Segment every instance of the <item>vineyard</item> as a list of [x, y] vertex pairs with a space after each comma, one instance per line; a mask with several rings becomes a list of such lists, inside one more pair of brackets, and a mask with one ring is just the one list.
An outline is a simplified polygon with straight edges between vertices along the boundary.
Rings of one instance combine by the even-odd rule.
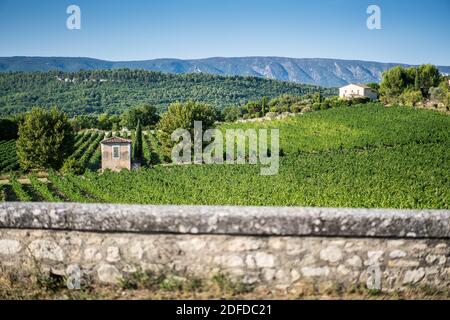
[[14, 170], [18, 169], [17, 157], [16, 152], [16, 145], [15, 140], [11, 140], [9, 141], [4, 141], [0, 142], [0, 172], [14, 171]]
[[[7, 201], [63, 201], [97, 203], [258, 205], [350, 207], [437, 208], [450, 208], [450, 117], [436, 112], [398, 107], [386, 108], [371, 104], [363, 106], [328, 110], [285, 119], [258, 123], [226, 124], [220, 128], [280, 128], [280, 145], [284, 152], [280, 162], [280, 172], [273, 176], [260, 176], [260, 167], [253, 165], [208, 165], [162, 166], [157, 164], [164, 163], [161, 147], [154, 133], [146, 132], [143, 137], [145, 163], [153, 166], [131, 171], [97, 173], [100, 159], [99, 143], [107, 133], [94, 131], [77, 134], [74, 156], [89, 169], [82, 175], [67, 174], [63, 176], [56, 172], [49, 172], [45, 178], [29, 175], [19, 178], [12, 175], [8, 184], [1, 185], [1, 198]], [[14, 146], [11, 142], [5, 142], [0, 145], [5, 150], [7, 144]], [[124, 132], [123, 137], [135, 137]]]

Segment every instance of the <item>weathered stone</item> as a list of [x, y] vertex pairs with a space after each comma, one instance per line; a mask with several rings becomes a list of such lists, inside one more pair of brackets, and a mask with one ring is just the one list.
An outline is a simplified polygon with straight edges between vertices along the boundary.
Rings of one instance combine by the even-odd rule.
[[403, 282], [405, 284], [413, 284], [417, 283], [423, 279], [425, 275], [425, 272], [423, 268], [418, 268], [420, 269], [411, 270], [407, 270], [404, 277]]
[[303, 267], [302, 269], [301, 267], [301, 271], [304, 277], [326, 277], [329, 275], [330, 271], [331, 270], [327, 267]]
[[333, 263], [337, 262], [341, 260], [343, 255], [342, 254], [342, 250], [335, 246], [330, 246], [320, 251], [320, 258], [323, 260], [328, 261]]
[[245, 265], [243, 258], [239, 255], [229, 254], [230, 255], [219, 256], [215, 257], [214, 262], [222, 266], [229, 267], [241, 267]]
[[428, 254], [425, 259], [427, 263], [432, 264], [436, 264], [441, 265], [445, 264], [446, 260], [446, 257], [443, 255]]
[[293, 282], [294, 282], [300, 279], [301, 278], [301, 274], [296, 269], [292, 269], [294, 270], [291, 270], [291, 277]]
[[141, 261], [143, 257], [144, 253], [144, 251], [141, 245], [141, 243], [137, 242], [137, 243], [130, 244], [128, 252], [131, 260]]
[[351, 273], [351, 270], [344, 266], [344, 265], [340, 265], [337, 267], [337, 271], [341, 274], [345, 276]]
[[64, 254], [62, 248], [57, 245], [53, 240], [43, 239], [45, 240], [36, 240], [32, 242], [29, 246], [30, 251], [33, 256], [38, 259], [45, 259], [57, 261], [64, 261]]
[[84, 251], [84, 259], [87, 261], [99, 261], [102, 259], [102, 255], [99, 251], [98, 247], [90, 246], [91, 247], [87, 247]]
[[357, 255], [353, 255], [350, 259], [346, 260], [346, 263], [351, 266], [356, 268], [360, 268], [362, 265], [362, 259], [358, 256]]
[[377, 251], [368, 251], [367, 254], [368, 260], [365, 261], [365, 265], [369, 266], [376, 265], [380, 264], [383, 260], [383, 256], [384, 252], [380, 250], [375, 250]]
[[284, 249], [286, 245], [286, 241], [285, 240], [278, 237], [274, 238], [270, 238], [268, 241], [268, 244], [269, 248], [276, 250], [280, 250]]
[[19, 253], [22, 247], [19, 241], [15, 240], [5, 239], [0, 239], [0, 255], [13, 255]]
[[273, 269], [264, 269], [262, 272], [264, 280], [268, 282], [271, 282], [275, 277], [276, 271]]
[[421, 263], [417, 260], [409, 260], [402, 259], [398, 260], [392, 260], [388, 262], [388, 266], [391, 267], [400, 268], [398, 267], [405, 268], [411, 268], [418, 267], [420, 264]]
[[227, 250], [235, 252], [239, 251], [243, 251], [256, 250], [260, 247], [260, 242], [252, 239], [244, 238], [240, 238], [242, 239], [234, 239], [228, 242], [227, 249]]
[[406, 252], [405, 252], [401, 250], [394, 250], [390, 252], [389, 257], [392, 259], [402, 258], [406, 256], [407, 255]]
[[275, 263], [275, 259], [273, 255], [265, 253], [266, 252], [257, 252], [254, 257], [255, 257], [256, 266], [258, 267], [265, 268], [269, 268], [274, 267]]
[[186, 251], [196, 250], [197, 251], [203, 250], [206, 246], [207, 244], [203, 239], [195, 238], [193, 239], [191, 239], [178, 242], [178, 246], [179, 246], [181, 250]]
[[101, 264], [98, 269], [97, 272], [98, 277], [100, 281], [100, 282], [105, 283], [114, 284], [118, 284], [122, 278], [122, 276], [118, 269], [112, 265], [108, 264]]
[[109, 262], [116, 262], [120, 260], [121, 259], [119, 249], [118, 247], [112, 246], [113, 247], [108, 247], [107, 250], [106, 260]]

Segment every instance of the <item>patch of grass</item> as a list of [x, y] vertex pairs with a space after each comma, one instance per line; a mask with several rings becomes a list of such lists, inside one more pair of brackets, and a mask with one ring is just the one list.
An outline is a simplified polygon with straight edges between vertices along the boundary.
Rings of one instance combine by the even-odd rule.
[[233, 280], [228, 276], [223, 273], [217, 273], [212, 277], [212, 281], [218, 286], [222, 294], [223, 293], [230, 293], [234, 295], [238, 295], [251, 292], [253, 290], [252, 286], [243, 283], [239, 281]]
[[156, 290], [173, 291], [194, 291], [202, 288], [203, 284], [201, 279], [194, 277], [183, 277], [172, 274], [161, 273], [157, 273], [150, 271], [143, 271], [139, 269], [136, 271], [125, 275], [120, 283], [121, 288], [126, 290], [131, 289], [137, 290], [138, 289]]

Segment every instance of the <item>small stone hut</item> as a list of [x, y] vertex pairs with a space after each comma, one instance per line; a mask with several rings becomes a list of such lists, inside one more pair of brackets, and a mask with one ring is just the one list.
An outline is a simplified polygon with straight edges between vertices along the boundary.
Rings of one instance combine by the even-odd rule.
[[113, 171], [121, 171], [122, 169], [126, 169], [131, 170], [131, 146], [132, 142], [131, 140], [118, 137], [114, 137], [103, 140], [101, 143], [102, 165], [102, 170], [109, 169]]

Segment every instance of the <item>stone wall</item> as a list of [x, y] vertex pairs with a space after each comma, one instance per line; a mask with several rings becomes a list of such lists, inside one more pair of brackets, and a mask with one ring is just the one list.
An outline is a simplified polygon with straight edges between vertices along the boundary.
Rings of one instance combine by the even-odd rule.
[[188, 277], [208, 278], [220, 272], [248, 284], [292, 291], [311, 284], [319, 288], [337, 285], [346, 287], [363, 284], [375, 289], [398, 290], [414, 285], [445, 289], [450, 288], [450, 211], [416, 210], [391, 210], [245, 207], [148, 206], [92, 205], [82, 204], [2, 203], [0, 207], [0, 263], [2, 268], [44, 272], [66, 275], [71, 269], [80, 268], [83, 275], [96, 282], [114, 284], [127, 274], [142, 270], [171, 273]]

